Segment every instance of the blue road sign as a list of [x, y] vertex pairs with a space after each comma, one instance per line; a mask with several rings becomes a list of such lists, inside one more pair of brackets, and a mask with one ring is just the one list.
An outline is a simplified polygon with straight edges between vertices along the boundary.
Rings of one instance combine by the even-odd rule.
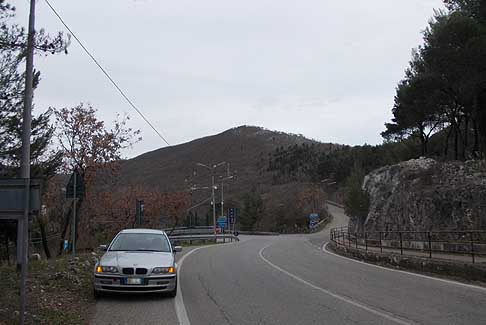
[[319, 214], [315, 213], [313, 213], [309, 215], [309, 228], [313, 229], [319, 222], [320, 220]]
[[235, 224], [236, 220], [236, 208], [229, 208], [228, 212], [229, 218], [229, 223], [231, 224]]
[[220, 217], [219, 217], [217, 221], [217, 225], [221, 228], [226, 228], [227, 221], [227, 217], [226, 216], [222, 216]]

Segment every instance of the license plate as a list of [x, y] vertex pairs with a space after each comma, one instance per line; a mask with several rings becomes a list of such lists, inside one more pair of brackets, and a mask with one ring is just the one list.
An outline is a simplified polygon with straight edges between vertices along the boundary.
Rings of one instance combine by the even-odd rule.
[[127, 278], [126, 283], [126, 284], [131, 285], [139, 285], [143, 284], [143, 282], [141, 278]]

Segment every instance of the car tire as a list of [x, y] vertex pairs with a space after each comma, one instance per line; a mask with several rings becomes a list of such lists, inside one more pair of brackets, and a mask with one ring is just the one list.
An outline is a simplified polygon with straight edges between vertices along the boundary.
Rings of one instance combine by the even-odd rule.
[[176, 283], [174, 289], [172, 291], [168, 292], [167, 296], [171, 298], [175, 298], [177, 294], [177, 290], [178, 282], [176, 278]]

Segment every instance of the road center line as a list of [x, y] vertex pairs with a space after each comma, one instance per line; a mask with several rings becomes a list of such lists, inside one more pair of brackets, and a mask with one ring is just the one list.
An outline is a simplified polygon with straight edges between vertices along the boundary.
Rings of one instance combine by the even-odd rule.
[[267, 245], [260, 250], [259, 253], [260, 258], [269, 265], [281, 272], [294, 279], [312, 288], [330, 296], [334, 298], [362, 309], [367, 311], [380, 317], [387, 319], [396, 323], [406, 325], [410, 324], [414, 324], [413, 322], [401, 319], [394, 316], [388, 313], [383, 312], [367, 306], [359, 302], [353, 300], [349, 298], [336, 294], [330, 291], [317, 286], [287, 271], [271, 262], [263, 256], [263, 251], [272, 245]]
[[486, 291], [486, 288], [474, 285], [467, 284], [456, 281], [439, 278], [411, 272], [389, 268], [361, 261], [355, 260], [355, 259], [339, 255], [332, 252], [327, 249], [329, 242], [326, 242], [322, 247], [322, 249], [325, 253], [350, 261], [368, 266], [373, 267], [392, 272], [396, 272], [422, 278], [438, 281], [445, 283], [459, 286], [464, 287], [470, 289], [474, 289], [484, 291]]

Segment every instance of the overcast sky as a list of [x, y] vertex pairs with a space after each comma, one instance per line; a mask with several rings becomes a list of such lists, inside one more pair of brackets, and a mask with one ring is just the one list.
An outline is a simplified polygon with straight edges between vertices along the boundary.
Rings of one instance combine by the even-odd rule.
[[[413, 48], [420, 44], [423, 31], [435, 8], [443, 8], [442, 0], [240, 0], [49, 0], [69, 25], [171, 144], [178, 144], [244, 124], [261, 126], [270, 129], [300, 134], [321, 141], [347, 144], [382, 143], [380, 133], [390, 118], [396, 84], [402, 78]], [[85, 101], [99, 109], [101, 119], [112, 122], [118, 112], [132, 115], [131, 126], [142, 130], [143, 141], [125, 154], [130, 157], [165, 146], [163, 142], [131, 109], [74, 41], [67, 54], [35, 59], [36, 68], [42, 71], [42, 81], [35, 94], [36, 109], [42, 110], [50, 106], [69, 107]], [[38, 0], [37, 26], [53, 32], [64, 29], [43, 0]], [[19, 23], [27, 25], [28, 0], [14, 0]]]

